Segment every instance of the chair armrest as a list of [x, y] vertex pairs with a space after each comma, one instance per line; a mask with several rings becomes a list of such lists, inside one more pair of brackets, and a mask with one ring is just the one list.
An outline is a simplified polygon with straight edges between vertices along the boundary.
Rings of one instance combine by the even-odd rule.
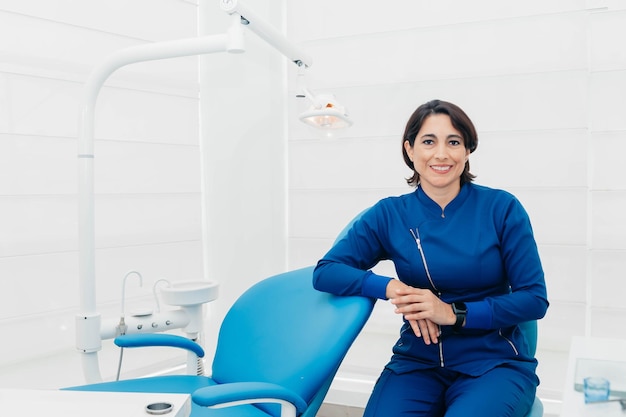
[[163, 347], [173, 347], [180, 348], [191, 351], [201, 358], [204, 357], [205, 353], [202, 347], [197, 343], [185, 337], [171, 334], [157, 334], [152, 333], [148, 334], [138, 334], [122, 335], [115, 338], [114, 342], [117, 346], [126, 348], [158, 346]]
[[281, 416], [284, 416], [300, 414], [305, 411], [308, 405], [299, 395], [279, 385], [270, 383], [254, 382], [240, 382], [238, 383], [230, 383], [217, 385], [201, 388], [192, 393], [192, 401], [198, 405], [209, 407], [219, 408], [243, 404], [266, 403], [281, 403]]

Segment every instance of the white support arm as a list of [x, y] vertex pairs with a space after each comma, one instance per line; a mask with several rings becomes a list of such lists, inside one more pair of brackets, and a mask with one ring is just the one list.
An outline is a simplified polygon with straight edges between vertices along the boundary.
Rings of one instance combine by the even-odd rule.
[[93, 70], [85, 85], [79, 119], [78, 140], [79, 178], [78, 190], [79, 194], [79, 277], [80, 311], [77, 315], [77, 320], [90, 318], [86, 325], [77, 327], [77, 347], [84, 355], [83, 362], [86, 381], [92, 383], [102, 381], [97, 363], [97, 352], [101, 347], [101, 341], [99, 337], [99, 329], [88, 329], [89, 324], [100, 325], [100, 319], [96, 309], [95, 266], [94, 164], [94, 120], [96, 101], [103, 84], [117, 69], [130, 64], [147, 61], [220, 52], [243, 52], [242, 37], [239, 33], [241, 26], [238, 20], [228, 33], [204, 37], [153, 43], [126, 48], [112, 54]]
[[311, 58], [308, 54], [288, 40], [285, 36], [268, 24], [239, 0], [220, 0], [222, 10], [230, 14], [237, 14], [244, 20], [247, 27], [297, 65], [300, 66], [310, 67], [313, 63]]

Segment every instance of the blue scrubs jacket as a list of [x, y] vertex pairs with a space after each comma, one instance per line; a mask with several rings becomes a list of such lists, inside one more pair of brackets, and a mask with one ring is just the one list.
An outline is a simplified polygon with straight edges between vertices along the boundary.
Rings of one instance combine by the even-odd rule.
[[[382, 260], [393, 260], [398, 279], [411, 286], [430, 289], [448, 303], [464, 301], [468, 308], [465, 327], [456, 333], [450, 326], [441, 326], [440, 343], [428, 345], [415, 335], [405, 320], [400, 332], [400, 338], [393, 349], [394, 355], [388, 367], [397, 372], [408, 372], [419, 369], [443, 367], [470, 375], [480, 375], [501, 364], [512, 362], [535, 369], [537, 363], [530, 351], [527, 341], [517, 325], [522, 322], [541, 318], [545, 315], [548, 305], [544, 275], [528, 214], [518, 200], [508, 192], [468, 183], [462, 186], [459, 194], [443, 210], [418, 187], [413, 193], [383, 199], [366, 212], [317, 264], [313, 279], [315, 289], [340, 295], [359, 295], [386, 300], [386, 287], [391, 277], [379, 275], [369, 270]], [[419, 238], [432, 283], [429, 279], [415, 238]]]

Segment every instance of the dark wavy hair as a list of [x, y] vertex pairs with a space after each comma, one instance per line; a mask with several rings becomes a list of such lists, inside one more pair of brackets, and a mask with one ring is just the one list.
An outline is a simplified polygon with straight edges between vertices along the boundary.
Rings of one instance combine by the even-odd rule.
[[[420, 180], [419, 174], [417, 172], [404, 147], [404, 142], [408, 141], [411, 147], [413, 147], [418, 133], [427, 117], [434, 114], [445, 114], [449, 116], [452, 124], [461, 134], [463, 138], [465, 147], [471, 153], [475, 151], [478, 145], [478, 138], [475, 127], [470, 119], [464, 111], [456, 105], [442, 100], [433, 100], [419, 106], [410, 117], [407, 123], [402, 140], [402, 152], [405, 163], [413, 172], [412, 177], [406, 179], [407, 183], [412, 186], [417, 186]], [[464, 170], [460, 177], [461, 185], [472, 181], [475, 177], [470, 171], [469, 161], [466, 161]]]

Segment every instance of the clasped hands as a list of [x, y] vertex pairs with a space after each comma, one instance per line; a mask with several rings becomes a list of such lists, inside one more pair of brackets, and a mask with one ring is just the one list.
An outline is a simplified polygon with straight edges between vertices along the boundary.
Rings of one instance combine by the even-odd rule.
[[411, 287], [394, 278], [389, 283], [386, 290], [387, 297], [395, 307], [395, 313], [402, 314], [409, 323], [416, 336], [422, 338], [425, 344], [438, 343], [440, 334], [440, 330], [439, 325], [452, 325], [456, 322], [456, 317], [450, 304], [446, 303], [439, 298], [431, 290]]

